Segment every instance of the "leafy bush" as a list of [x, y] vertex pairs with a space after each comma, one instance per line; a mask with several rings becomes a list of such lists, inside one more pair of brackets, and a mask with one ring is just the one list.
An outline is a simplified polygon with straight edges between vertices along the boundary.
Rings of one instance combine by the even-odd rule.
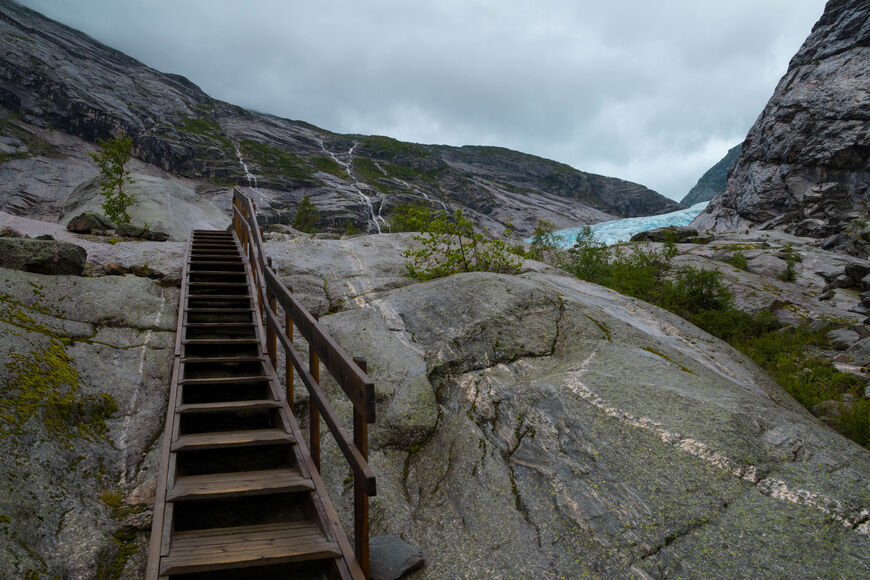
[[309, 233], [317, 233], [320, 219], [318, 210], [308, 195], [305, 195], [299, 205], [291, 226], [298, 230]]
[[414, 238], [422, 243], [422, 247], [418, 249], [409, 249], [404, 252], [406, 260], [405, 266], [409, 275], [420, 280], [428, 280], [464, 272], [481, 271], [501, 273], [517, 273], [521, 264], [508, 250], [504, 241], [488, 237], [485, 232], [475, 231], [473, 223], [463, 215], [462, 210], [457, 210], [452, 217], [440, 212], [434, 216], [427, 228], [428, 233], [420, 233]]
[[746, 255], [741, 251], [737, 249], [728, 261], [728, 263], [737, 268], [741, 270], [747, 270], [748, 266]]
[[527, 255], [531, 258], [539, 261], [556, 262], [560, 246], [560, 240], [559, 236], [555, 234], [556, 228], [554, 223], [548, 220], [542, 219], [538, 219], [536, 227], [533, 232], [531, 239], [530, 249]]
[[129, 223], [132, 217], [126, 211], [134, 202], [135, 196], [124, 191], [124, 186], [134, 182], [129, 172], [124, 166], [130, 160], [132, 151], [132, 139], [128, 137], [118, 139], [99, 141], [100, 151], [89, 153], [100, 169], [100, 189], [105, 199], [102, 205], [105, 214], [109, 219], [118, 224]]
[[391, 215], [390, 228], [390, 232], [430, 232], [436, 214], [432, 209], [424, 205], [416, 203], [401, 203], [396, 206]]

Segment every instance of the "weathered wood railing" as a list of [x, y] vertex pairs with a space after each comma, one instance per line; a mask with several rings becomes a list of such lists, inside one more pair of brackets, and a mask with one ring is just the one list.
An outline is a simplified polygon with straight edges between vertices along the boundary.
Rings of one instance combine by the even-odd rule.
[[[322, 417], [352, 470], [354, 478], [354, 520], [355, 556], [364, 574], [369, 577], [369, 530], [368, 497], [376, 495], [376, 480], [368, 464], [368, 424], [375, 421], [374, 384], [367, 374], [366, 361], [350, 357], [322, 328], [315, 317], [302, 306], [293, 294], [277, 276], [264, 250], [261, 234], [256, 219], [255, 204], [239, 188], [235, 188], [233, 199], [233, 226], [250, 263], [266, 335], [266, 347], [273, 366], [277, 368], [277, 343], [281, 344], [285, 356], [287, 400], [292, 410], [294, 393], [294, 367], [309, 394], [309, 446], [314, 465], [320, 471], [320, 421]], [[321, 362], [331, 374], [353, 405], [353, 438], [349, 437], [320, 387], [320, 366]], [[294, 326], [308, 343], [309, 357], [307, 368], [293, 342]], [[279, 319], [277, 312], [278, 303], [284, 311], [283, 321]]]

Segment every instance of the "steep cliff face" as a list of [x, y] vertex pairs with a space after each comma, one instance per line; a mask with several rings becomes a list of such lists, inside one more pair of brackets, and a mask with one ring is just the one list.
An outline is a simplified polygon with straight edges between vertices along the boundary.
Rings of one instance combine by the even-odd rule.
[[[386, 230], [386, 216], [400, 202], [417, 202], [464, 209], [479, 224], [498, 232], [510, 218], [521, 234], [530, 234], [538, 218], [551, 219], [558, 227], [673, 211], [681, 206], [641, 185], [582, 172], [555, 162], [512, 151], [485, 147], [465, 148], [418, 145], [386, 138], [335, 134], [304, 123], [248, 111], [213, 99], [184, 77], [159, 72], [80, 33], [7, 0], [0, 0], [0, 142], [10, 153], [0, 155], [0, 174], [5, 163], [16, 162], [15, 174], [39, 172], [37, 149], [20, 149], [20, 140], [5, 141], [16, 133], [37, 134], [49, 131], [77, 137], [88, 143], [123, 134], [133, 136], [136, 158], [181, 177], [199, 180], [204, 190], [252, 184], [261, 191], [260, 209], [273, 221], [289, 222], [301, 197], [309, 194], [322, 211], [322, 227], [343, 230], [349, 222], [366, 231]], [[22, 183], [13, 189], [0, 186], [0, 209], [19, 214], [50, 216], [54, 202], [33, 194], [35, 188]], [[80, 163], [67, 164], [70, 151], [61, 151], [52, 161], [52, 166], [70, 166], [70, 178], [91, 177]], [[79, 182], [54, 184], [66, 192], [78, 186]], [[26, 199], [19, 193], [28, 188]]]
[[788, 70], [745, 140], [742, 153], [729, 177], [725, 191], [692, 225], [712, 229], [754, 226], [765, 228], [780, 226], [790, 233], [821, 238], [841, 233], [856, 221], [867, 220], [870, 197], [870, 35], [870, 4], [864, 0], [831, 0], [808, 38], [790, 63]]
[[741, 153], [743, 144], [739, 144], [729, 150], [723, 158], [703, 174], [696, 184], [680, 202], [682, 205], [689, 206], [702, 202], [711, 200], [716, 196], [724, 192], [729, 171], [734, 165]]

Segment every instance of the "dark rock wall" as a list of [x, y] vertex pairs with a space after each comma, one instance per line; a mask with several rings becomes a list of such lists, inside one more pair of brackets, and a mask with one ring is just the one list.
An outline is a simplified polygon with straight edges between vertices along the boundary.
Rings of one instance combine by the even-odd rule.
[[743, 152], [730, 174], [724, 194], [697, 219], [693, 225], [722, 230], [727, 225], [783, 226], [790, 233], [823, 238], [838, 233], [857, 220], [867, 220], [867, 202], [870, 197], [870, 54], [870, 3], [865, 0], [831, 0], [809, 36], [793, 59], [770, 100], [749, 133], [743, 145]]

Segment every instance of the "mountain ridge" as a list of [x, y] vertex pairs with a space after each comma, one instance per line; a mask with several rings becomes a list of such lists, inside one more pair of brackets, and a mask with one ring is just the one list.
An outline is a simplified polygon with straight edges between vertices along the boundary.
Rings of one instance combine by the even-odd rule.
[[[540, 217], [564, 226], [679, 210], [680, 205], [639, 184], [584, 172], [566, 165], [516, 151], [504, 156], [502, 148], [414, 144], [375, 136], [337, 134], [305, 122], [252, 111], [212, 98], [184, 76], [159, 72], [137, 60], [9, 0], [0, 0], [0, 78], [5, 86], [0, 91], [0, 107], [19, 116], [21, 121], [70, 134], [91, 142], [124, 134], [134, 137], [134, 156], [167, 172], [202, 182], [203, 189], [250, 184], [242, 163], [248, 166], [263, 194], [261, 209], [270, 221], [285, 221], [304, 195], [309, 195], [320, 206], [325, 228], [340, 231], [349, 224], [369, 232], [386, 228], [385, 216], [399, 203], [423, 203], [465, 210], [478, 224], [498, 233], [510, 219], [520, 234], [529, 234]], [[5, 205], [0, 189], [0, 210]]]

